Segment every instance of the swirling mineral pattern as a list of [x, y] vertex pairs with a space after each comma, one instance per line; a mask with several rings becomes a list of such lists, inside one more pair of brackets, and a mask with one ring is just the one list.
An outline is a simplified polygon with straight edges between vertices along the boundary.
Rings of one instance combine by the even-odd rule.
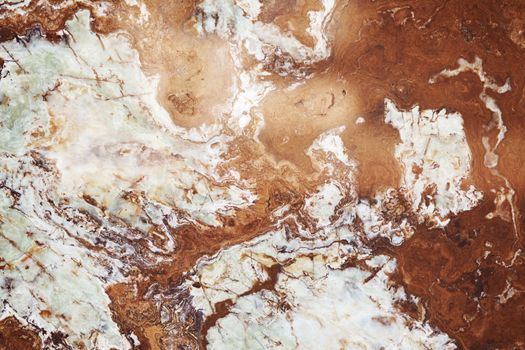
[[0, 12], [0, 350], [249, 350], [430, 349], [525, 350], [525, 1], [516, 0], [2, 0]]

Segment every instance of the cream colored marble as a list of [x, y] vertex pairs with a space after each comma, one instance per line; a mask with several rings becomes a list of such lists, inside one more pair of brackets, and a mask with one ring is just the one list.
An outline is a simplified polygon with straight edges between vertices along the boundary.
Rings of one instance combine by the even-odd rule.
[[471, 209], [482, 199], [482, 194], [471, 185], [465, 190], [461, 189], [462, 182], [470, 173], [472, 158], [463, 127], [463, 119], [459, 113], [448, 113], [444, 110], [420, 110], [418, 106], [414, 106], [410, 111], [398, 110], [392, 101], [386, 99], [385, 104], [385, 122], [390, 124], [399, 131], [401, 143], [396, 146], [396, 156], [403, 165], [404, 173], [403, 184], [409, 191], [413, 210], [421, 217], [421, 221], [428, 219], [432, 220], [436, 226], [445, 226], [448, 222], [447, 216]]

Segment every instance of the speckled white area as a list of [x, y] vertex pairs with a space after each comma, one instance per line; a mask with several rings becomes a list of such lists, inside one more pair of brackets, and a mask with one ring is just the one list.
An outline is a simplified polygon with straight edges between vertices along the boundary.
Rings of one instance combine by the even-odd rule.
[[397, 313], [393, 305], [396, 300], [406, 298], [401, 290], [388, 289], [386, 274], [394, 268], [395, 263], [391, 261], [383, 265], [377, 274], [365, 283], [370, 274], [359, 269], [353, 268], [331, 271], [320, 261], [301, 259], [292, 264], [293, 272], [287, 271], [280, 276], [275, 292], [263, 291], [239, 299], [228, 316], [218, 321], [217, 327], [210, 330], [208, 337], [211, 349], [320, 349], [386, 349], [455, 349], [446, 335], [437, 334], [427, 325], [416, 322], [411, 327], [407, 327], [408, 320]]
[[463, 119], [459, 113], [449, 113], [445, 110], [420, 110], [417, 105], [408, 111], [399, 110], [392, 101], [385, 99], [385, 122], [390, 124], [399, 131], [401, 143], [396, 146], [396, 156], [402, 164], [404, 172], [403, 184], [410, 192], [413, 210], [419, 214], [422, 220], [430, 219], [438, 226], [445, 226], [448, 222], [447, 216], [471, 209], [482, 198], [482, 194], [471, 185], [465, 190], [461, 187], [463, 181], [470, 173], [472, 158], [463, 127]]
[[[71, 342], [79, 342], [90, 348], [108, 349], [113, 346], [129, 350], [129, 345], [112, 319], [108, 306], [110, 301], [104, 290], [106, 285], [123, 280], [119, 270], [121, 263], [95, 251], [88, 250], [77, 241], [83, 234], [83, 228], [69, 222], [57, 212], [59, 197], [56, 192], [55, 173], [47, 171], [35, 165], [36, 159], [26, 156], [17, 158], [4, 153], [0, 155], [0, 181], [2, 185], [0, 192], [0, 257], [2, 272], [0, 276], [0, 298], [3, 302], [3, 308], [9, 308], [17, 315], [49, 332], [62, 331], [69, 335]], [[50, 316], [42, 316], [48, 311]]]
[[[329, 238], [312, 242], [306, 247], [298, 240], [287, 241], [285, 231], [276, 232], [224, 251], [212, 259], [200, 263], [192, 280], [200, 283], [203, 287], [191, 289], [195, 306], [209, 315], [215, 312], [214, 304], [227, 299], [235, 302], [227, 316], [218, 320], [217, 325], [208, 331], [209, 349], [241, 349], [264, 348], [293, 349], [299, 348], [314, 349], [362, 348], [367, 349], [393, 348], [434, 349], [455, 349], [448, 337], [432, 329], [426, 324], [408, 318], [396, 310], [394, 303], [408, 298], [402, 289], [396, 289], [388, 286], [388, 275], [395, 269], [395, 261], [383, 256], [372, 257], [354, 232], [343, 228], [333, 231]], [[255, 293], [247, 292], [257, 284], [270, 278], [265, 270], [275, 264], [282, 264], [283, 268], [278, 274], [274, 289], [264, 289]], [[377, 269], [372, 277], [370, 272], [357, 268], [340, 269], [345, 260], [352, 257], [368, 260], [367, 265]], [[345, 245], [340, 240], [348, 240]]]
[[283, 33], [275, 24], [262, 22], [257, 20], [260, 9], [260, 1], [210, 0], [205, 0], [199, 6], [202, 11], [196, 27], [200, 33], [216, 33], [224, 38], [231, 37], [237, 42], [242, 44], [249, 54], [253, 55], [257, 60], [262, 61], [277, 50], [290, 55], [299, 61], [309, 63], [328, 57], [330, 50], [324, 30], [335, 4], [334, 0], [325, 0], [321, 11], [313, 11], [309, 12], [310, 26], [306, 31], [315, 38], [316, 43], [313, 49], [301, 44], [299, 40], [289, 33]]

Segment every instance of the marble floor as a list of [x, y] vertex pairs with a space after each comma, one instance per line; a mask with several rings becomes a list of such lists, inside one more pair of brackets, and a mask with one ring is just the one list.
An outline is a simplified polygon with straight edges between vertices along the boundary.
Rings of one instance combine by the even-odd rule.
[[276, 349], [432, 349], [525, 350], [525, 1], [509, 0], [3, 0], [0, 9], [0, 350], [55, 349], [103, 350]]

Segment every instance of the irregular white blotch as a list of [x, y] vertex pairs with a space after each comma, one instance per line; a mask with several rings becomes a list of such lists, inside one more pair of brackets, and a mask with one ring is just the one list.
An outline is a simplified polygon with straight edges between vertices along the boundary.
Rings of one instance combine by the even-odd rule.
[[[95, 2], [88, 0], [64, 0], [60, 1], [52, 2], [47, 1], [43, 5], [40, 1], [36, 6], [43, 6], [55, 12], [63, 11], [70, 8], [75, 5], [82, 5], [91, 9], [97, 17], [106, 15], [111, 6], [111, 0], [103, 0]], [[26, 15], [29, 8], [35, 4], [35, 1], [29, 0], [5, 0], [1, 2], [1, 7], [0, 18], [4, 18], [8, 16], [19, 15]]]
[[522, 291], [518, 290], [517, 291], [507, 279], [506, 281], [506, 285], [503, 291], [498, 295], [497, 294], [498, 301], [500, 304], [504, 304], [508, 302], [514, 296], [522, 293]]
[[141, 25], [142, 24], [146, 23], [149, 19], [150, 18], [150, 14], [148, 10], [146, 5], [141, 1], [133, 0], [125, 0], [125, 3], [129, 6], [134, 6], [139, 7], [140, 13], [140, 18], [139, 16], [138, 21]]
[[[218, 303], [228, 301], [232, 304], [229, 313], [208, 330], [207, 339], [210, 349], [241, 349], [264, 348], [289, 349], [304, 348], [309, 349], [356, 348], [378, 349], [382, 347], [423, 349], [430, 348], [451, 349], [455, 348], [448, 336], [434, 330], [427, 324], [411, 319], [395, 308], [396, 302], [408, 299], [419, 302], [407, 296], [402, 289], [392, 288], [388, 280], [395, 267], [395, 260], [385, 256], [373, 256], [371, 251], [361, 240], [362, 234], [355, 229], [354, 223], [357, 200], [354, 182], [356, 163], [349, 158], [340, 135], [344, 130], [344, 126], [325, 132], [316, 139], [306, 153], [312, 160], [315, 169], [329, 180], [318, 187], [306, 200], [304, 211], [288, 213], [287, 222], [300, 221], [298, 216], [314, 218], [318, 224], [309, 230], [297, 225], [294, 233], [287, 224], [278, 222], [280, 228], [249, 241], [221, 250], [211, 257], [203, 256], [188, 274], [182, 287], [189, 291], [193, 307], [201, 312], [206, 319], [216, 313]], [[355, 260], [364, 261], [376, 274], [359, 267], [347, 268], [347, 263]], [[334, 210], [344, 196], [347, 202], [333, 218]]]
[[236, 2], [237, 6], [241, 8], [247, 13], [249, 18], [253, 19], [257, 18], [261, 11], [262, 3], [258, 0], [237, 0]]
[[[118, 327], [112, 319], [109, 307], [110, 300], [105, 291], [106, 285], [125, 280], [120, 273], [121, 263], [97, 252], [88, 250], [75, 239], [78, 233], [75, 225], [57, 216], [55, 205], [52, 198], [46, 197], [55, 195], [51, 183], [55, 180], [33, 164], [33, 159], [29, 157], [14, 158], [2, 153], [0, 157], [0, 184], [0, 266], [0, 299], [15, 312], [18, 318], [22, 318], [48, 332], [61, 331], [68, 335], [68, 342], [79, 342], [88, 348], [108, 349], [112, 348], [129, 349], [131, 344], [121, 335]], [[49, 316], [42, 316], [48, 311]]]
[[[355, 233], [344, 226], [333, 231], [326, 238], [309, 241], [291, 239], [284, 229], [222, 251], [213, 257], [202, 259], [196, 267], [187, 283], [192, 297], [192, 303], [206, 315], [214, 314], [216, 303], [228, 299], [234, 303], [228, 315], [221, 319], [208, 331], [207, 338], [210, 349], [233, 349], [270, 348], [287, 349], [306, 348], [311, 349], [353, 348], [359, 346], [369, 349], [378, 349], [382, 346], [421, 349], [430, 348], [455, 349], [448, 336], [431, 329], [429, 325], [410, 319], [396, 309], [395, 303], [408, 298], [402, 289], [397, 289], [389, 286], [388, 277], [395, 268], [395, 261], [385, 256], [372, 256]], [[265, 289], [253, 293], [249, 292], [255, 285], [268, 279], [267, 269], [275, 264], [281, 265], [274, 289]], [[346, 259], [351, 257], [365, 259], [370, 267], [379, 269], [375, 276], [359, 268], [349, 268], [341, 269]], [[195, 282], [200, 282], [200, 287], [195, 287]]]
[[24, 1], [16, 0], [8, 0], [2, 2], [2, 10], [6, 10], [1, 12], [3, 13], [1, 14], [0, 15], [0, 17], [5, 17], [1, 15], [6, 14], [5, 15], [14, 13], [23, 14], [23, 8], [29, 6], [31, 2], [31, 0], [22, 0]]
[[[228, 121], [228, 126], [238, 133], [248, 126], [252, 119], [252, 109], [257, 106], [262, 100], [274, 87], [271, 82], [261, 81], [259, 78], [261, 74], [260, 70], [256, 69], [248, 71], [242, 71], [242, 65], [238, 55], [234, 54], [234, 61], [239, 73], [239, 79], [235, 82], [233, 87], [234, 93], [234, 98], [232, 104], [231, 116]], [[264, 125], [263, 117], [257, 114], [259, 121], [257, 134]]]
[[335, 0], [322, 0], [323, 9], [319, 11], [312, 11], [308, 12], [308, 16], [310, 21], [310, 25], [307, 29], [307, 31], [315, 40], [315, 45], [314, 52], [318, 52], [320, 56], [324, 57], [328, 57], [330, 53], [330, 49], [329, 42], [326, 35], [325, 30], [327, 22], [331, 17], [333, 11], [335, 7]]
[[142, 25], [143, 24], [149, 20], [150, 16], [150, 14], [145, 4], [141, 2], [140, 7], [140, 16], [139, 21]]
[[[24, 153], [27, 146], [45, 150], [45, 155], [55, 160], [61, 173], [62, 189], [64, 193], [81, 195], [88, 194], [113, 211], [123, 215], [127, 221], [136, 217], [132, 209], [121, 211], [123, 207], [133, 205], [120, 199], [122, 192], [130, 190], [144, 192], [149, 200], [168, 207], [178, 207], [188, 213], [188, 218], [210, 225], [220, 226], [218, 215], [231, 215], [233, 209], [251, 204], [256, 196], [236, 185], [223, 186], [210, 185], [209, 177], [218, 182], [225, 180], [215, 171], [227, 149], [228, 137], [221, 134], [220, 128], [208, 127], [186, 130], [174, 125], [168, 113], [157, 103], [156, 96], [158, 77], [148, 77], [142, 72], [137, 52], [131, 48], [129, 41], [121, 34], [98, 36], [90, 31], [88, 11], [80, 11], [74, 20], [67, 22], [67, 32], [71, 37], [69, 43], [52, 44], [36, 37], [25, 47], [15, 41], [4, 44], [25, 72], [19, 72], [15, 62], [7, 62], [3, 71], [11, 73], [0, 81], [0, 97], [10, 102], [0, 105], [0, 114], [3, 126], [0, 130], [0, 148], [15, 153]], [[228, 180], [238, 180], [230, 174], [226, 174]]]
[[[346, 127], [342, 126], [327, 131], [323, 133], [315, 139], [312, 145], [306, 151], [307, 155], [318, 162], [319, 162], [315, 154], [317, 151], [321, 151], [327, 154], [334, 156], [336, 160], [342, 163], [346, 166], [354, 168], [356, 167], [356, 163], [348, 157], [344, 144], [340, 136], [344, 131]], [[353, 174], [345, 174], [349, 177], [353, 177]], [[322, 161], [328, 165], [332, 165], [328, 162]]]
[[361, 116], [357, 117], [359, 118], [356, 118], [355, 124], [358, 125], [365, 123], [365, 119]]
[[[132, 347], [112, 320], [105, 288], [111, 284], [125, 281], [122, 272], [129, 260], [152, 267], [171, 257], [177, 248], [170, 229], [188, 221], [220, 226], [219, 215], [233, 215], [236, 208], [249, 206], [256, 198], [234, 172], [219, 174], [216, 169], [222, 164], [229, 139], [217, 125], [188, 130], [175, 126], [167, 113], [156, 101], [158, 78], [147, 76], [142, 72], [138, 56], [124, 33], [98, 36], [90, 30], [90, 20], [88, 11], [79, 11], [63, 33], [69, 41], [53, 44], [35, 35], [27, 42], [4, 42], [0, 55], [5, 61], [0, 82], [0, 196], [0, 255], [1, 269], [0, 298], [21, 317], [49, 332], [61, 330], [68, 336], [67, 341], [72, 347], [76, 341], [88, 349], [126, 349]], [[92, 198], [99, 206], [92, 205]]]
[[408, 319], [397, 311], [394, 305], [395, 301], [407, 298], [402, 291], [389, 288], [387, 275], [396, 264], [392, 261], [386, 263], [374, 277], [365, 283], [370, 274], [357, 268], [331, 271], [323, 268], [322, 264], [316, 265], [318, 271], [312, 275], [312, 262], [306, 259], [295, 262], [297, 274], [280, 275], [275, 291], [262, 291], [239, 299], [227, 316], [217, 322], [217, 326], [209, 330], [207, 338], [210, 349], [248, 349], [261, 348], [284, 349], [334, 349], [347, 348], [378, 349], [382, 348], [423, 349], [456, 349], [447, 336], [433, 331], [428, 325], [415, 322], [411, 328], [406, 323]]
[[[239, 135], [250, 124], [255, 116], [255, 139], [264, 125], [264, 118], [261, 113], [251, 111], [274, 87], [270, 81], [260, 79], [268, 74], [265, 70], [264, 64], [272, 54], [279, 54], [280, 58], [286, 54], [290, 55], [293, 59], [308, 64], [329, 57], [329, 47], [324, 30], [334, 6], [333, 0], [325, 1], [323, 10], [309, 13], [310, 25], [309, 30], [316, 40], [316, 45], [313, 49], [305, 46], [289, 33], [284, 33], [274, 24], [263, 23], [256, 20], [261, 10], [261, 3], [256, 0], [221, 1], [207, 0], [200, 3], [196, 15], [197, 21], [195, 27], [200, 34], [216, 33], [224, 39], [228, 39], [232, 42], [231, 53], [239, 78], [232, 87], [233, 91], [232, 110], [228, 122], [228, 126]], [[246, 71], [241, 59], [246, 51], [260, 62]], [[279, 64], [280, 74], [285, 75], [294, 70], [292, 63], [287, 60]]]
[[223, 38], [231, 37], [236, 41], [243, 44], [248, 53], [254, 56], [257, 60], [262, 61], [268, 54], [278, 50], [282, 53], [287, 53], [297, 60], [307, 63], [314, 62], [328, 57], [330, 51], [327, 38], [324, 32], [326, 24], [334, 8], [334, 0], [323, 0], [323, 10], [309, 12], [310, 25], [307, 30], [316, 40], [316, 44], [313, 49], [301, 44], [299, 40], [289, 33], [283, 33], [274, 23], [265, 23], [255, 20], [260, 11], [260, 5], [258, 1], [206, 0], [199, 5], [200, 11], [196, 25], [197, 31], [202, 34], [215, 32]]
[[[340, 267], [344, 261], [345, 257], [358, 255], [357, 247], [362, 254], [368, 252], [353, 232], [344, 227], [331, 230], [324, 235], [319, 234], [316, 238], [306, 242], [296, 238], [290, 238], [285, 228], [263, 235], [252, 240], [220, 251], [213, 256], [201, 258], [189, 275], [188, 280], [185, 284], [190, 290], [193, 305], [207, 316], [215, 312], [214, 304], [226, 300], [236, 301], [240, 295], [249, 291], [256, 283], [265, 281], [269, 278], [266, 269], [278, 263], [283, 264], [299, 254], [315, 253], [319, 258], [323, 258], [322, 264], [334, 268]], [[335, 244], [340, 240], [344, 240], [349, 243], [345, 245]], [[202, 287], [194, 287], [195, 282], [201, 283]]]
[[329, 225], [331, 222], [331, 218], [338, 204], [343, 197], [341, 191], [337, 185], [333, 183], [328, 183], [319, 187], [318, 191], [310, 197], [306, 199], [305, 204], [306, 209], [310, 216], [316, 219], [318, 228]]
[[[342, 126], [327, 131], [318, 136], [307, 150], [306, 153], [311, 159], [315, 169], [322, 173], [326, 173], [328, 177], [327, 181], [317, 187], [316, 191], [306, 198], [305, 203], [306, 214], [317, 221], [317, 228], [338, 226], [342, 224], [352, 222], [355, 216], [355, 207], [353, 203], [357, 197], [355, 185], [355, 175], [357, 168], [357, 163], [349, 157], [340, 135], [346, 128]], [[336, 209], [340, 202], [346, 196], [350, 197], [352, 202], [341, 209], [339, 217], [335, 220], [333, 218]]]
[[399, 131], [401, 143], [396, 146], [396, 156], [403, 166], [403, 181], [402, 186], [406, 187], [412, 200], [412, 208], [419, 215], [421, 220], [430, 219], [434, 221], [437, 226], [445, 226], [448, 222], [447, 216], [471, 209], [478, 203], [483, 195], [471, 185], [466, 191], [461, 188], [462, 181], [469, 175], [471, 164], [471, 154], [463, 128], [463, 119], [459, 113], [448, 113], [444, 110], [426, 110], [420, 111], [417, 105], [409, 111], [399, 111], [392, 101], [385, 99], [385, 122], [389, 123]]
[[133, 342], [133, 346], [137, 347], [141, 345], [141, 344], [137, 336], [133, 333], [131, 333], [129, 337], [131, 338]]
[[511, 203], [512, 199], [513, 193], [509, 193], [507, 188], [502, 187], [496, 191], [497, 190], [491, 190], [495, 195], [494, 201], [495, 207], [493, 211], [484, 216], [488, 219], [494, 219], [496, 216], [503, 220], [509, 222], [513, 219], [508, 211], [504, 207], [505, 202]]
[[[325, 22], [331, 13], [330, 0], [323, 11], [317, 12], [311, 16], [312, 29], [317, 40], [314, 50], [303, 45], [292, 35], [283, 33], [276, 25], [263, 23], [256, 20], [262, 6], [260, 2], [255, 0], [224, 1], [206, 0], [201, 3], [196, 14], [197, 19], [196, 28], [199, 33], [216, 33], [222, 37], [231, 41], [231, 53], [239, 79], [234, 82], [233, 91], [232, 110], [228, 122], [228, 126], [239, 135], [252, 121], [255, 116], [255, 138], [257, 138], [260, 131], [264, 124], [264, 117], [259, 113], [252, 114], [252, 109], [274, 88], [273, 83], [260, 79], [266, 75], [264, 64], [266, 58], [277, 52], [282, 58], [284, 54], [288, 54], [297, 60], [309, 63], [328, 57], [329, 49], [324, 32]], [[260, 62], [246, 71], [241, 58], [242, 58], [246, 51]], [[286, 60], [280, 68], [285, 72], [294, 70], [291, 63]]]

